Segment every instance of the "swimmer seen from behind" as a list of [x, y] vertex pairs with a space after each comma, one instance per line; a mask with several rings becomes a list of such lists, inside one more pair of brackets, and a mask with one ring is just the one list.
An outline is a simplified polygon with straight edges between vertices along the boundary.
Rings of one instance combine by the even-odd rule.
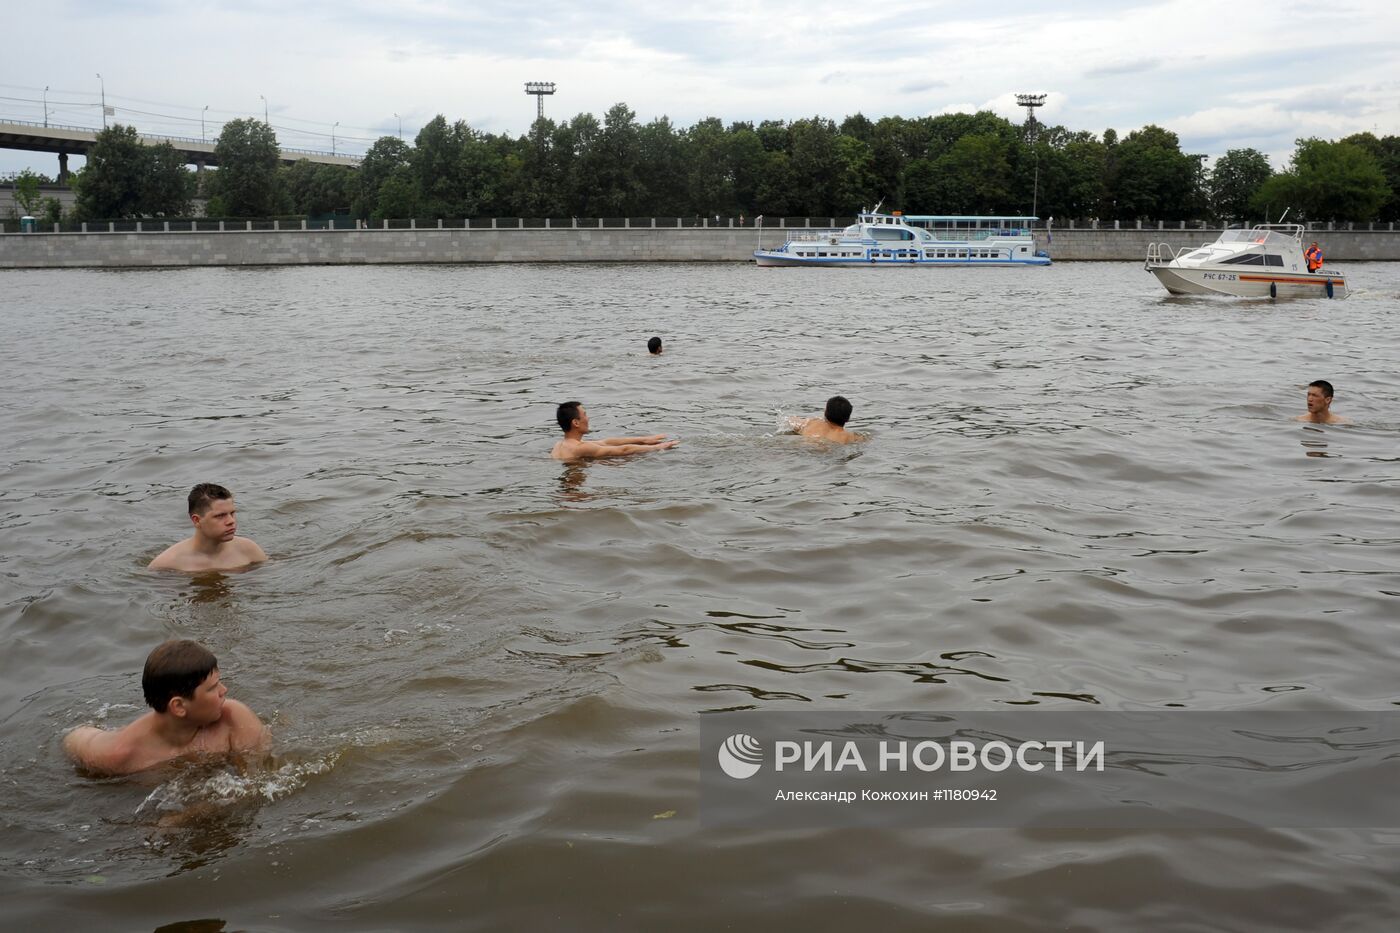
[[845, 426], [852, 414], [853, 406], [845, 397], [837, 395], [828, 399], [822, 417], [802, 418], [794, 415], [787, 420], [793, 432], [806, 437], [844, 444], [866, 440], [865, 436], [846, 430]]
[[661, 434], [646, 436], [609, 438], [597, 441], [585, 441], [584, 436], [590, 429], [588, 414], [582, 404], [576, 401], [559, 404], [556, 415], [559, 426], [565, 432], [565, 437], [554, 445], [550, 456], [557, 460], [572, 460], [615, 457], [668, 449], [677, 445], [679, 441]]

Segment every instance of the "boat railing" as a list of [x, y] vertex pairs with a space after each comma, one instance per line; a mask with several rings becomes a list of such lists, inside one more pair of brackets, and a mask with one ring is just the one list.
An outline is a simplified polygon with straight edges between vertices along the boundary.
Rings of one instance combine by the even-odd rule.
[[1167, 265], [1176, 259], [1177, 254], [1169, 243], [1162, 242], [1149, 243], [1144, 268], [1148, 269], [1159, 266]]
[[811, 228], [800, 228], [786, 230], [786, 239], [790, 242], [812, 242], [831, 241], [844, 235], [844, 229], [838, 228], [825, 229]]
[[947, 242], [975, 242], [997, 237], [1027, 237], [1031, 235], [1031, 231], [1025, 228], [1006, 227], [1002, 228], [985, 228], [962, 230], [954, 230], [931, 228], [924, 228], [935, 240]]

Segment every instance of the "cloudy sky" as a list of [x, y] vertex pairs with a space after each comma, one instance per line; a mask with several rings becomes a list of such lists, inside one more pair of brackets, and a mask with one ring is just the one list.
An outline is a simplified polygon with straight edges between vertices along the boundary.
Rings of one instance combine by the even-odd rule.
[[[1356, 131], [1400, 135], [1400, 5], [1391, 0], [1337, 0], [1333, 3], [1212, 3], [1199, 0], [1071, 0], [1001, 4], [954, 2], [827, 3], [627, 0], [496, 2], [457, 0], [250, 0], [173, 3], [166, 0], [58, 0], [14, 5], [6, 14], [7, 49], [0, 63], [0, 119], [43, 121], [46, 85], [49, 122], [99, 127], [101, 85], [117, 119], [144, 132], [192, 137], [215, 136], [223, 120], [268, 114], [284, 146], [330, 150], [360, 153], [380, 134], [412, 136], [436, 113], [494, 133], [523, 134], [534, 117], [535, 99], [524, 94], [524, 81], [554, 81], [559, 90], [545, 101], [546, 115], [560, 119], [626, 102], [643, 123], [665, 115], [682, 128], [711, 115], [724, 121], [886, 115], [916, 116], [988, 109], [1020, 122], [1016, 92], [1047, 93], [1041, 120], [1098, 133], [1111, 126], [1122, 134], [1152, 122], [1178, 133], [1186, 150], [1215, 156], [1230, 148], [1255, 147], [1282, 168], [1299, 136], [1339, 137]], [[56, 175], [56, 156], [0, 149], [0, 173], [27, 168]]]

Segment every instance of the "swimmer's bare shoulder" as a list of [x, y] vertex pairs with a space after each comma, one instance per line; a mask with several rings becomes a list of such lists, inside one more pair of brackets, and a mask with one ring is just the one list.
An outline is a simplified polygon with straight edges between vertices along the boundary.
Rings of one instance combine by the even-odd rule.
[[826, 440], [842, 444], [864, 441], [868, 437], [831, 424], [824, 419], [818, 418], [807, 418], [797, 429], [797, 433], [805, 437]]
[[251, 752], [259, 753], [267, 751], [270, 744], [270, 730], [250, 708], [238, 700], [226, 699], [220, 723], [227, 724], [228, 730], [229, 751], [236, 753]]
[[216, 555], [210, 556], [201, 553], [193, 546], [193, 539], [185, 539], [171, 546], [151, 561], [147, 569], [192, 572], [215, 570], [237, 570], [268, 561], [268, 554], [250, 538], [236, 537], [224, 545]]
[[125, 727], [111, 731], [88, 725], [77, 727], [65, 735], [62, 745], [69, 758], [85, 770], [108, 775], [127, 775], [151, 769], [172, 761], [203, 756], [220, 756], [265, 753], [270, 745], [270, 732], [253, 711], [237, 699], [225, 699], [219, 720], [200, 729], [186, 746], [176, 748], [162, 742], [152, 727], [155, 714], [147, 713]]

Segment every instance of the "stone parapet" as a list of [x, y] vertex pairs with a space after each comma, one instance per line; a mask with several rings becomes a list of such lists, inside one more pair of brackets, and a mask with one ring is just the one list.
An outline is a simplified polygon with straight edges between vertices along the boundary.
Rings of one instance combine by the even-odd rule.
[[[224, 231], [175, 231], [0, 234], [0, 268], [106, 268], [270, 265], [555, 262], [747, 262], [760, 244], [771, 249], [784, 240], [781, 229], [633, 227], [629, 228], [559, 228]], [[1219, 230], [1074, 229], [1036, 232], [1036, 246], [1060, 261], [1142, 261], [1150, 243], [1164, 243], [1175, 249], [1194, 247], [1215, 239]], [[1313, 235], [1323, 246], [1328, 262], [1400, 260], [1400, 231], [1318, 231]]]

